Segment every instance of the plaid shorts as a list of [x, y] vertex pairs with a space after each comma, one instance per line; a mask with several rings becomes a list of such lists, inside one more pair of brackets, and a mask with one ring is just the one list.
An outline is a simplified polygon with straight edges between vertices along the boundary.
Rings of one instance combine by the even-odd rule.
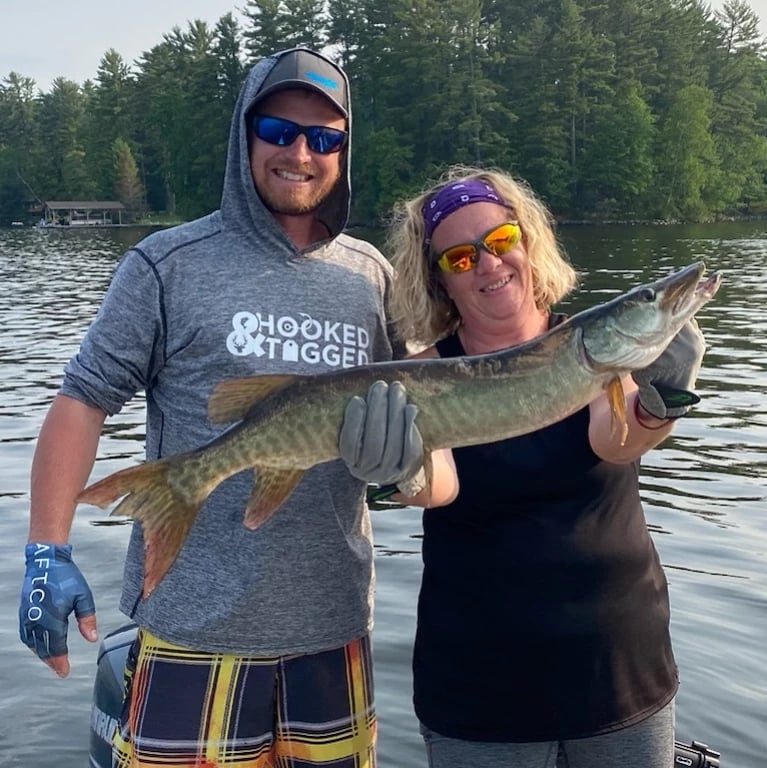
[[274, 657], [256, 657], [201, 653], [168, 643], [142, 630], [131, 648], [126, 667], [126, 694], [120, 724], [113, 741], [113, 768], [121, 768], [289, 768], [314, 768], [328, 764], [336, 768], [376, 768], [375, 747], [377, 725], [373, 700], [372, 662], [369, 636], [340, 648], [315, 654]]

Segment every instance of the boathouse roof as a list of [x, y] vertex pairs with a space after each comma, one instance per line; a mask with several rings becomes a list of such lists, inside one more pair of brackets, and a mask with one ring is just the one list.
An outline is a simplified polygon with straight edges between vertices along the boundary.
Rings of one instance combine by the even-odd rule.
[[44, 205], [48, 208], [52, 210], [125, 210], [124, 204], [118, 201], [44, 201]]

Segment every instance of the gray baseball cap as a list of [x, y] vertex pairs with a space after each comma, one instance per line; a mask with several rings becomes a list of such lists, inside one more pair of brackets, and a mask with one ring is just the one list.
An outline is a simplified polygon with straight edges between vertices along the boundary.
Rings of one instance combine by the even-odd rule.
[[319, 93], [324, 96], [348, 119], [349, 109], [347, 80], [342, 70], [328, 58], [307, 48], [294, 48], [276, 54], [279, 58], [264, 81], [257, 95], [256, 103], [276, 91], [292, 88], [306, 88]]

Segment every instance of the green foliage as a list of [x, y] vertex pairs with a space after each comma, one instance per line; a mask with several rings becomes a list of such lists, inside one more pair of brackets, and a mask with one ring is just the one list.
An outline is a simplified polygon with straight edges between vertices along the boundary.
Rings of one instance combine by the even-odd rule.
[[42, 199], [53, 200], [73, 199], [88, 200], [97, 196], [97, 182], [90, 173], [86, 160], [86, 98], [78, 83], [58, 77], [53, 83], [52, 91], [42, 96], [39, 110], [38, 123], [40, 134], [46, 138], [32, 149], [36, 169], [37, 189]]
[[680, 90], [661, 121], [658, 138], [658, 173], [654, 205], [658, 216], [665, 219], [702, 219], [707, 214], [706, 192], [713, 187], [719, 172], [714, 140], [710, 130], [713, 105], [713, 95], [708, 89], [697, 85], [690, 85]]
[[353, 184], [356, 191], [352, 216], [352, 223], [367, 224], [372, 221], [376, 222], [385, 217], [403, 191], [411, 182], [411, 172], [413, 153], [412, 147], [402, 145], [398, 133], [391, 127], [365, 134], [363, 140], [368, 151], [356, 154], [362, 157], [362, 162], [357, 162], [352, 166]]
[[[617, 215], [629, 213], [640, 207], [643, 196], [651, 189], [654, 172], [654, 156], [653, 152], [655, 135], [654, 119], [648, 104], [640, 96], [638, 83], [632, 82], [621, 85], [611, 100], [594, 108], [592, 115], [592, 129], [585, 142], [581, 165], [580, 184], [584, 198], [579, 201], [581, 210], [594, 210]], [[622, 200], [623, 210], [617, 204]]]
[[34, 81], [12, 71], [0, 86], [0, 222], [23, 220], [25, 216], [25, 208], [39, 204], [34, 192], [24, 177], [33, 171], [30, 161], [33, 149], [36, 143], [38, 103], [34, 95]]
[[218, 207], [225, 166], [230, 119], [247, 68], [263, 56], [298, 44], [329, 52], [348, 70], [353, 93], [353, 221], [359, 225], [384, 221], [396, 200], [414, 193], [450, 163], [500, 166], [528, 180], [560, 217], [700, 219], [762, 209], [767, 198], [767, 55], [755, 13], [744, 0], [728, 0], [715, 13], [705, 0], [368, 0], [245, 0], [242, 27], [230, 12], [213, 27], [199, 20], [174, 28], [130, 67], [114, 49], [106, 50], [93, 80], [78, 84], [59, 77], [46, 94], [36, 89], [33, 81], [14, 71], [0, 82], [0, 223], [32, 216], [39, 199], [120, 199], [136, 214], [176, 220], [197, 216]]
[[109, 49], [101, 60], [97, 74], [95, 87], [85, 93], [86, 109], [84, 146], [87, 150], [87, 162], [91, 176], [95, 179], [98, 187], [96, 195], [98, 199], [111, 199], [114, 187], [112, 158], [113, 146], [118, 137], [131, 137], [132, 114], [131, 105], [134, 95], [134, 84], [128, 67], [119, 54], [113, 49]]
[[245, 45], [251, 63], [280, 50], [298, 46], [320, 49], [325, 45], [327, 34], [326, 30], [328, 21], [324, 13], [325, 2], [321, 0], [247, 0], [243, 12], [250, 23], [244, 33]]
[[129, 222], [141, 218], [145, 209], [145, 193], [139, 177], [138, 168], [128, 143], [123, 138], [117, 138], [112, 146], [115, 184], [114, 195], [115, 199], [126, 206]]

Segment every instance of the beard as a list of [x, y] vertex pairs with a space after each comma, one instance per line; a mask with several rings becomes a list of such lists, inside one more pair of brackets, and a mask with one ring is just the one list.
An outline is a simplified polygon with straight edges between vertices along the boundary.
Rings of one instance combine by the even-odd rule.
[[266, 208], [273, 214], [296, 216], [313, 213], [327, 201], [341, 181], [341, 168], [333, 177], [329, 176], [319, 182], [315, 176], [311, 184], [306, 185], [306, 189], [301, 189], [290, 191], [273, 187], [267, 183], [263, 184], [257, 190]]

